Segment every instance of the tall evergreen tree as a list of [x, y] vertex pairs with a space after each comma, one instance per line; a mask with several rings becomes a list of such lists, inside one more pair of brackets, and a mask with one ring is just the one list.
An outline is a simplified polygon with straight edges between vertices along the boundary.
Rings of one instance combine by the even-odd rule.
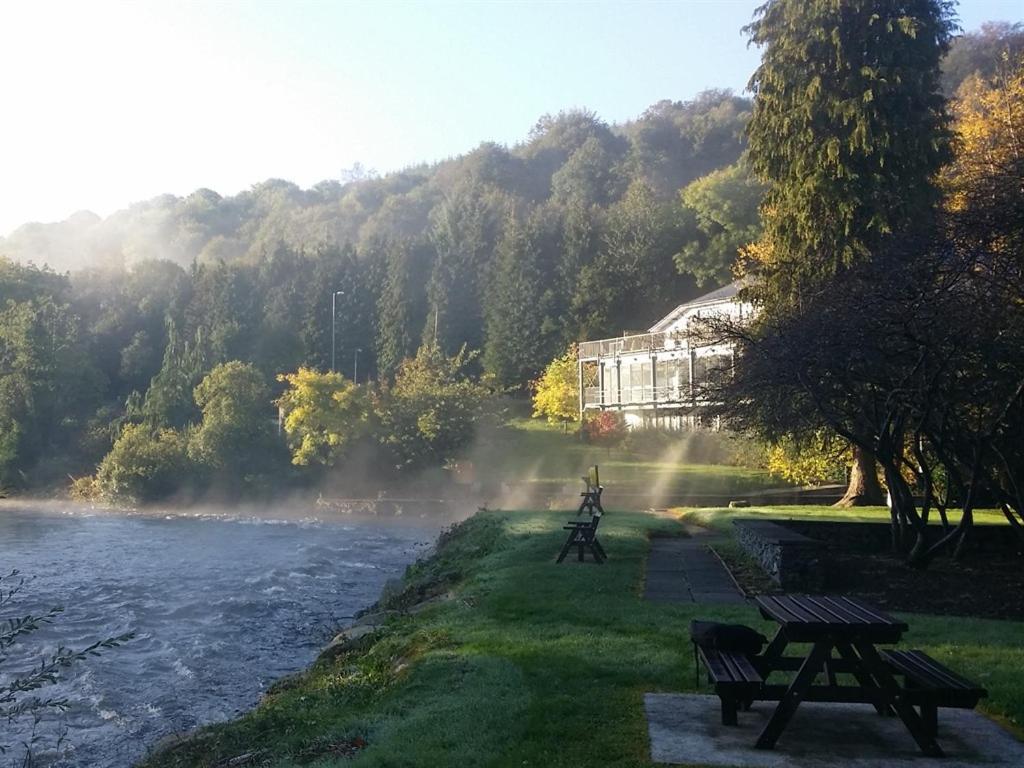
[[481, 292], [488, 261], [496, 240], [496, 217], [487, 204], [486, 190], [478, 185], [472, 185], [452, 196], [437, 210], [429, 237], [437, 254], [428, 287], [429, 309], [423, 333], [424, 342], [435, 342], [448, 353], [453, 354], [464, 345], [472, 349], [481, 349], [483, 341], [483, 313]]
[[423, 327], [426, 310], [426, 284], [431, 262], [432, 249], [422, 241], [396, 241], [387, 245], [387, 269], [377, 309], [376, 361], [380, 375], [391, 379], [403, 360], [415, 353], [417, 335], [414, 329]]
[[539, 373], [552, 356], [552, 332], [545, 319], [548, 315], [544, 308], [550, 299], [544, 268], [540, 228], [537, 215], [523, 221], [510, 209], [496, 255], [496, 259], [487, 306], [484, 366], [501, 387], [522, 388]]
[[[940, 167], [951, 158], [949, 120], [941, 92], [940, 63], [955, 28], [951, 2], [943, 0], [767, 0], [748, 29], [751, 42], [763, 47], [762, 62], [749, 82], [756, 99], [748, 130], [749, 156], [753, 169], [768, 186], [763, 212], [764, 233], [749, 264], [762, 278], [751, 293], [767, 313], [798, 311], [803, 298], [821, 292], [854, 290], [856, 267], [910, 249], [886, 247], [895, 239], [924, 231], [933, 224], [940, 197], [935, 180]], [[881, 503], [873, 457], [857, 448], [846, 503]]]
[[763, 206], [765, 233], [760, 254], [767, 292], [777, 299], [792, 298], [848, 266], [877, 254], [886, 236], [928, 226], [939, 197], [933, 177], [950, 157], [950, 136], [938, 66], [953, 33], [952, 3], [942, 0], [767, 0], [748, 29], [752, 43], [763, 47], [762, 62], [749, 82], [756, 99], [748, 130], [749, 156], [755, 172], [770, 186]]

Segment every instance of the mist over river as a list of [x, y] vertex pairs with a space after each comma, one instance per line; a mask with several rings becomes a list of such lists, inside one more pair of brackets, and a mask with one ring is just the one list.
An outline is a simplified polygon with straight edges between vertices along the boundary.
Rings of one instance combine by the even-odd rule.
[[[25, 505], [0, 506], [0, 571], [18, 570], [30, 580], [14, 604], [4, 608], [2, 618], [40, 612], [58, 604], [66, 609], [54, 623], [20, 641], [0, 668], [0, 680], [13, 671], [23, 671], [58, 644], [77, 649], [103, 638], [134, 630], [136, 639], [68, 670], [58, 685], [43, 690], [44, 694], [66, 697], [72, 706], [63, 717], [70, 750], [56, 765], [101, 768], [129, 766], [164, 736], [231, 717], [251, 707], [274, 679], [308, 666], [339, 623], [376, 599], [386, 579], [398, 576], [435, 539], [441, 520], [329, 518], [318, 510], [284, 519], [266, 516], [108, 513], [64, 507], [41, 508]], [[25, 734], [25, 722], [20, 733], [7, 731], [0, 743], [17, 743]], [[0, 766], [11, 760], [10, 754], [0, 757]]]

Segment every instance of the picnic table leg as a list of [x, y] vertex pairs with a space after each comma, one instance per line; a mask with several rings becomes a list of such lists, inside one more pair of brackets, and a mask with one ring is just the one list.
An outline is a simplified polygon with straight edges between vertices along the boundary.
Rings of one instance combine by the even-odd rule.
[[867, 669], [877, 682], [879, 687], [888, 695], [897, 714], [904, 723], [924, 755], [934, 757], [943, 757], [944, 753], [937, 743], [933, 734], [929, 733], [929, 725], [902, 696], [898, 685], [889, 669], [870, 643], [853, 643]]
[[780, 626], [775, 635], [763, 652], [759, 657], [755, 657], [755, 667], [760, 675], [765, 678], [774, 670], [774, 666], [778, 659], [782, 657], [788, 642], [783, 629]]
[[831, 639], [823, 639], [816, 642], [787, 690], [783, 695], [771, 717], [761, 733], [755, 745], [758, 749], [772, 749], [799, 705], [804, 695], [813, 683], [817, 675], [822, 669], [825, 660], [831, 652], [832, 643]]
[[597, 555], [599, 555], [601, 562], [607, 559], [606, 554], [598, 540], [595, 535], [592, 541], [592, 548]]
[[[866, 673], [863, 668], [863, 663], [849, 643], [837, 643], [836, 648], [841, 658], [848, 662], [851, 667], [851, 673], [862, 688], [867, 689], [880, 689], [879, 684], [874, 681], [870, 674]], [[893, 714], [892, 708], [880, 701], [874, 701], [873, 705], [879, 715], [885, 716]]]

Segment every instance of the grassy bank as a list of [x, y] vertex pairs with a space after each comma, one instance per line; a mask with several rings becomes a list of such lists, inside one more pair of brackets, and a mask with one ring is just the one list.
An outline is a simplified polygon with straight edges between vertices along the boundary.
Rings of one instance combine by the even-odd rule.
[[[154, 755], [145, 765], [151, 768], [179, 766], [520, 766], [650, 766], [642, 701], [643, 692], [693, 690], [693, 668], [687, 637], [688, 621], [697, 616], [744, 622], [770, 630], [749, 607], [663, 606], [641, 600], [644, 558], [650, 534], [682, 535], [677, 520], [640, 513], [609, 512], [602, 524], [604, 545], [611, 558], [606, 565], [554, 564], [566, 513], [488, 512], [476, 516], [448, 535], [433, 558], [410, 569], [405, 593], [391, 598], [397, 604], [414, 602], [441, 583], [449, 596], [412, 615], [396, 615], [362, 648], [319, 663], [304, 675], [281, 684], [252, 712], [236, 721], [203, 730], [193, 739]], [[1024, 624], [913, 615], [907, 640], [990, 687], [987, 709], [1024, 725]]]
[[[676, 508], [671, 512], [688, 522], [704, 526], [725, 534], [731, 534], [733, 518], [787, 518], [797, 520], [822, 520], [856, 522], [890, 522], [890, 513], [887, 507], [860, 507], [844, 509], [820, 505], [756, 506], [742, 508]], [[1008, 524], [1003, 512], [993, 509], [974, 510], [974, 521], [979, 524]], [[960, 509], [949, 509], [948, 518], [952, 524], [959, 523], [961, 514]], [[931, 524], [938, 524], [938, 517], [932, 511]]]
[[602, 483], [611, 490], [619, 492], [625, 489], [641, 491], [656, 501], [692, 493], [713, 494], [740, 493], [787, 486], [785, 482], [762, 470], [730, 464], [731, 454], [736, 450], [725, 433], [689, 433], [669, 442], [650, 440], [611, 447], [602, 447], [583, 442], [574, 434], [538, 419], [517, 419], [510, 422], [499, 440], [477, 446], [472, 456], [479, 479], [486, 483], [507, 483], [517, 487], [570, 485], [575, 489], [579, 477], [593, 464], [600, 465]]

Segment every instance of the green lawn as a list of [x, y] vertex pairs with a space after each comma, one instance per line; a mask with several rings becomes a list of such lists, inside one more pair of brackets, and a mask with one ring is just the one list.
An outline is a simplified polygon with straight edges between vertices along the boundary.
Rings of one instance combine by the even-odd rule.
[[[642, 696], [645, 692], [693, 690], [692, 658], [687, 639], [688, 621], [695, 616], [748, 623], [771, 631], [750, 607], [668, 606], [647, 603], [640, 598], [649, 533], [682, 534], [676, 520], [639, 513], [609, 512], [602, 523], [603, 541], [611, 559], [603, 565], [552, 562], [562, 540], [563, 512], [485, 512], [462, 524], [432, 559], [412, 569], [406, 579], [414, 586], [440, 579], [452, 585], [452, 598], [416, 615], [394, 618], [369, 649], [320, 664], [268, 697], [256, 710], [237, 721], [203, 730], [196, 740], [152, 757], [145, 765], [152, 767], [227, 765], [230, 758], [252, 753], [244, 766], [503, 766], [649, 766]], [[906, 640], [989, 687], [988, 711], [1024, 726], [1024, 623], [907, 615], [911, 630]], [[331, 746], [359, 738], [368, 744], [354, 759], [331, 756]]]
[[602, 482], [610, 492], [642, 491], [655, 500], [688, 493], [727, 494], [788, 486], [786, 482], [770, 476], [766, 471], [737, 466], [721, 461], [728, 452], [728, 437], [723, 434], [701, 433], [682, 436], [662, 450], [629, 451], [621, 448], [606, 448], [588, 444], [539, 419], [518, 419], [511, 422], [498, 440], [477, 447], [473, 457], [479, 479], [483, 481], [539, 486], [564, 486], [567, 480], [572, 484], [592, 465], [599, 464]]
[[[747, 517], [762, 517], [813, 520], [837, 520], [875, 522], [891, 520], [888, 507], [860, 507], [845, 509], [839, 509], [830, 506], [810, 505], [789, 506], [781, 505], [732, 509], [728, 508], [680, 508], [673, 510], [685, 520], [726, 533], [732, 534], [732, 519]], [[1001, 511], [992, 509], [974, 511], [975, 522], [981, 524], [1008, 524]], [[960, 518], [960, 510], [950, 510], [948, 516], [951, 523], [958, 523]], [[930, 518], [931, 523], [938, 524], [938, 516], [933, 512]]]

